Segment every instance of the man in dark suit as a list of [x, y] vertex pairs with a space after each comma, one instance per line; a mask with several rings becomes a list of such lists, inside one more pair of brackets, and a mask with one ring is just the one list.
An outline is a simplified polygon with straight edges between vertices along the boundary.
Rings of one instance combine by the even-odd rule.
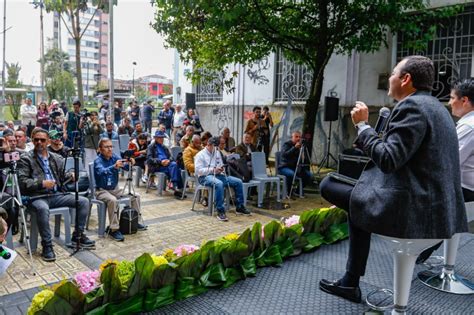
[[257, 150], [253, 143], [252, 142], [252, 137], [249, 133], [245, 133], [243, 137], [243, 142], [238, 145], [234, 150], [235, 153], [239, 154], [241, 158], [245, 158], [247, 162], [251, 162], [251, 154], [252, 152], [256, 152]]
[[382, 138], [368, 124], [368, 108], [363, 102], [357, 102], [351, 113], [353, 123], [358, 129], [358, 137], [356, 143], [371, 160], [364, 170], [355, 186], [339, 183], [327, 176], [320, 184], [321, 196], [349, 212], [349, 251], [345, 275], [337, 281], [320, 280], [320, 288], [326, 292], [356, 302], [361, 302], [361, 293], [359, 287], [359, 278], [364, 275], [370, 246], [371, 233], [410, 239], [449, 239], [456, 233], [467, 232], [466, 214], [461, 190], [458, 142], [454, 123], [446, 108], [435, 98], [430, 95], [434, 79], [434, 65], [430, 59], [420, 56], [410, 56], [399, 62], [389, 79], [389, 95], [398, 101], [389, 118], [388, 124]]

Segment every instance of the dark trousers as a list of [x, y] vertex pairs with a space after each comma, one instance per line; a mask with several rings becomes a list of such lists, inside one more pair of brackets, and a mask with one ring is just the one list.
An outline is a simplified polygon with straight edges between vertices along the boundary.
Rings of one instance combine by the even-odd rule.
[[354, 186], [340, 182], [328, 176], [327, 176], [320, 182], [320, 190], [323, 198], [349, 213], [349, 252], [346, 267], [346, 271], [355, 276], [364, 276], [370, 248], [371, 233], [364, 230], [352, 224], [349, 211], [350, 201], [350, 197]]
[[474, 201], [474, 191], [472, 191], [468, 189], [464, 188], [462, 188], [462, 191], [465, 203]]

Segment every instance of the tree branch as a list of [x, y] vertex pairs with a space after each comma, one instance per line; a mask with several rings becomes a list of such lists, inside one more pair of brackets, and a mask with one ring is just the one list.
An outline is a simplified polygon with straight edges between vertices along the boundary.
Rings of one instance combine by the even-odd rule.
[[98, 10], [97, 8], [101, 6], [102, 1], [100, 1], [97, 5], [97, 7], [94, 12], [84, 29], [82, 33], [80, 34], [79, 38], [82, 39], [82, 37], [89, 26], [92, 20], [95, 16]]
[[58, 12], [61, 20], [63, 21], [63, 23], [65, 26], [68, 32], [71, 36], [72, 37], [74, 37], [73, 33], [72, 33], [67, 24], [62, 15], [62, 13]]

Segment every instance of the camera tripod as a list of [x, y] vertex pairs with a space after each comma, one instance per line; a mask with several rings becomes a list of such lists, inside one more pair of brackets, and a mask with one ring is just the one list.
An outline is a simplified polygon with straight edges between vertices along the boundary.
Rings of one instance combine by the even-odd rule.
[[[140, 223], [146, 227], [144, 223], [144, 220], [141, 213], [141, 206], [139, 198], [136, 197], [136, 195], [133, 182], [133, 168], [132, 163], [128, 160], [129, 168], [127, 175], [126, 182], [122, 190], [121, 195], [124, 196], [128, 196], [130, 199], [130, 204], [131, 202], [131, 198], [134, 197], [136, 198], [138, 205], [138, 209], [136, 209], [139, 215], [139, 223]], [[127, 195], [125, 192], [128, 191]], [[117, 218], [118, 220], [118, 216], [116, 216]]]
[[288, 196], [288, 198], [291, 198], [295, 182], [297, 175], [304, 166], [311, 165], [311, 161], [307, 161], [308, 163], [307, 165], [305, 162], [305, 157], [309, 157], [309, 152], [307, 148], [305, 143], [303, 142], [300, 148], [300, 149], [295, 169], [290, 189]]
[[326, 163], [326, 167], [329, 167], [329, 163], [331, 158], [337, 165], [337, 161], [336, 159], [330, 152], [331, 141], [332, 131], [332, 121], [330, 121], [329, 124], [329, 131], [327, 141], [328, 144], [327, 149], [325, 153], [325, 155], [321, 162], [320, 162], [316, 173], [315, 176], [318, 175], [319, 177], [322, 167], [323, 169], [324, 163]]
[[30, 265], [33, 276], [37, 274], [34, 264], [33, 259], [30, 240], [30, 236], [26, 224], [26, 219], [25, 212], [26, 206], [22, 204], [22, 199], [20, 190], [19, 185], [16, 166], [17, 166], [16, 161], [10, 161], [9, 164], [9, 169], [0, 194], [0, 200], [2, 200], [3, 196], [7, 189], [8, 183], [11, 183], [11, 195], [4, 201], [0, 203], [0, 206], [2, 206], [8, 202], [11, 202], [12, 210], [16, 205], [19, 209], [21, 220], [21, 225], [22, 233], [26, 239], [26, 243], [27, 249], [30, 259]]

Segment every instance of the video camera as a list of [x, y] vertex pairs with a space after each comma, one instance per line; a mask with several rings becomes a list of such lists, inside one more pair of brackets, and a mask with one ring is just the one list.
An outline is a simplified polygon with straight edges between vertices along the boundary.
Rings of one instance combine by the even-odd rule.
[[[6, 152], [4, 148], [3, 149], [3, 144], [5, 140], [4, 138], [0, 138], [0, 163], [5, 162], [12, 162], [20, 160], [20, 153], [16, 151], [10, 152]], [[1, 164], [0, 167], [1, 169]]]
[[90, 112], [89, 113], [87, 109], [84, 109], [80, 111], [79, 114], [82, 117], [87, 118], [91, 116], [92, 114]]
[[127, 159], [125, 160], [130, 160], [134, 155], [135, 151], [133, 150], [127, 150], [122, 153], [122, 158]]

